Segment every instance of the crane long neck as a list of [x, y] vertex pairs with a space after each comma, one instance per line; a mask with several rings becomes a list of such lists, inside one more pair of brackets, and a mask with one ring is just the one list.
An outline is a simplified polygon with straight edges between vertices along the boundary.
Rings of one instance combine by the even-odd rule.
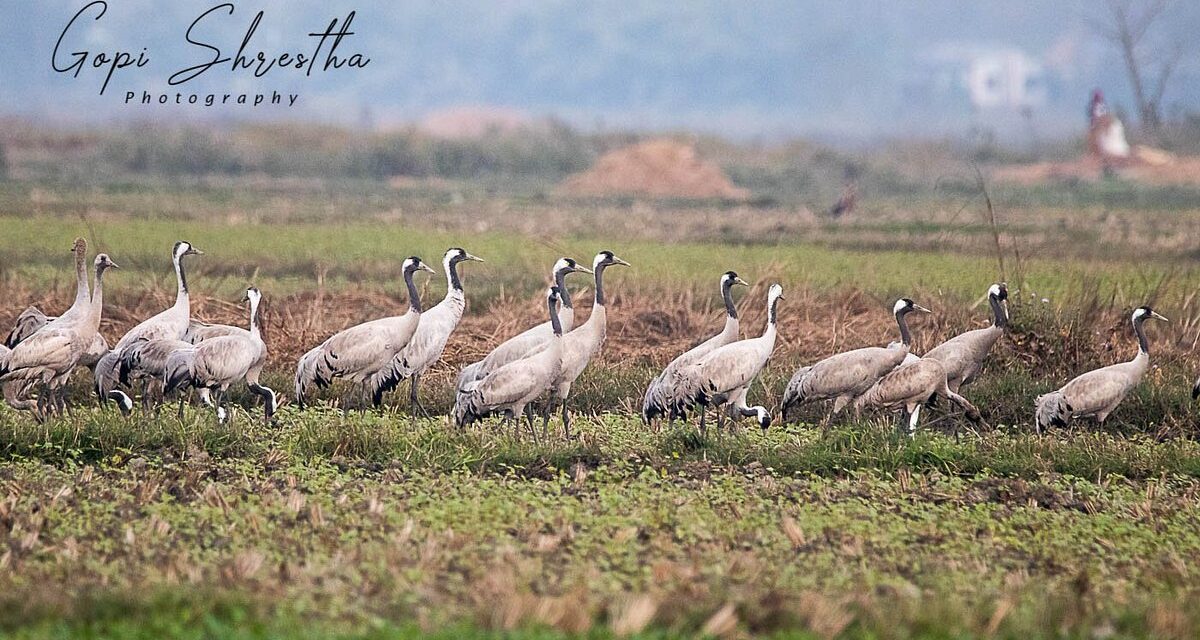
[[421, 313], [422, 309], [418, 291], [414, 283], [413, 276], [415, 270], [406, 270], [404, 274], [404, 279], [408, 293], [411, 311], [415, 313]]
[[603, 287], [603, 275], [607, 265], [601, 264], [594, 268], [595, 289], [594, 302], [594, 306], [605, 306], [605, 297]]
[[75, 266], [77, 278], [77, 290], [74, 305], [86, 303], [89, 299], [88, 273], [86, 267], [86, 252], [83, 250], [77, 250], [75, 254]]
[[1003, 329], [1007, 327], [1009, 323], [1008, 317], [1002, 301], [998, 298], [994, 296], [989, 296], [989, 300], [993, 314], [993, 326]]
[[250, 334], [254, 337], [258, 338], [261, 334], [258, 318], [260, 299], [256, 297], [252, 297], [250, 300], [249, 327]]
[[902, 344], [906, 347], [911, 346], [911, 334], [906, 320], [907, 312], [906, 310], [902, 310], [896, 313], [896, 319], [900, 332]]
[[555, 273], [555, 284], [559, 290], [559, 295], [562, 306], [567, 309], [573, 309], [570, 293], [568, 291], [565, 285], [565, 278], [567, 274], [566, 270], [561, 270]]
[[1149, 343], [1143, 328], [1143, 320], [1139, 318], [1132, 321], [1139, 345], [1139, 351], [1147, 355], [1150, 353]]
[[732, 286], [728, 283], [723, 283], [722, 288], [722, 295], [726, 311], [728, 317], [736, 320], [738, 316], [736, 308], [734, 304], [732, 293]]
[[772, 350], [776, 339], [777, 331], [777, 308], [778, 298], [771, 300], [768, 304], [768, 316], [766, 326], [762, 335], [758, 340], [762, 341], [768, 344]]
[[173, 264], [176, 272], [178, 289], [177, 290], [177, 299], [176, 304], [188, 301], [189, 293], [185, 270], [182, 261], [182, 256], [176, 255], [173, 259]]
[[103, 301], [103, 280], [105, 269], [104, 267], [97, 267], [94, 280], [95, 280], [92, 294], [90, 311], [91, 313], [91, 319], [94, 327], [98, 329], [102, 313]]
[[458, 291], [462, 291], [462, 286], [457, 269], [458, 261], [459, 260], [451, 259], [446, 262], [446, 270], [448, 282], [448, 292]]
[[550, 322], [552, 327], [553, 335], [558, 336], [562, 336], [562, 326], [557, 313], [555, 300], [552, 298], [548, 298], [547, 304], [550, 318]]

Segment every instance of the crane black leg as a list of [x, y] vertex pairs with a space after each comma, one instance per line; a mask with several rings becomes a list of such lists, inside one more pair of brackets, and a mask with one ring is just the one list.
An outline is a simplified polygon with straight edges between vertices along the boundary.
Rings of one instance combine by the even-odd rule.
[[569, 412], [566, 399], [564, 398], [562, 402], [561, 412], [564, 430], [564, 435], [565, 439], [570, 440], [571, 436], [570, 431], [570, 421]]
[[419, 410], [420, 414], [426, 418], [430, 417], [421, 404], [418, 395], [419, 375], [413, 375], [411, 378], [410, 401], [410, 411], [413, 416], [416, 416]]

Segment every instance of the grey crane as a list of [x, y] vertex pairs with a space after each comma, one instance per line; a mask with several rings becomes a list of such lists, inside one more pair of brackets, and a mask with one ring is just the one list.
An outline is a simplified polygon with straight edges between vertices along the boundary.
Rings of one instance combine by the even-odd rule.
[[1131, 321], [1138, 340], [1139, 350], [1132, 360], [1087, 372], [1073, 379], [1060, 389], [1040, 396], [1036, 400], [1035, 427], [1038, 433], [1051, 426], [1066, 426], [1072, 418], [1090, 417], [1102, 424], [1111, 413], [1140, 381], [1150, 367], [1150, 347], [1143, 326], [1146, 319], [1168, 320], [1147, 306], [1140, 306], [1132, 312]]
[[[18, 317], [5, 342], [5, 346], [11, 349], [34, 333], [52, 322], [56, 321], [59, 317], [47, 316], [37, 306], [28, 306]], [[109, 351], [109, 344], [102, 334], [97, 333], [92, 343], [79, 360], [78, 365], [92, 369], [96, 366], [97, 362]]]
[[935, 396], [942, 396], [962, 408], [971, 422], [982, 423], [982, 418], [974, 405], [948, 387], [946, 371], [940, 361], [920, 358], [898, 367], [884, 376], [861, 395], [854, 399], [854, 407], [858, 410], [869, 408], [892, 410], [902, 407], [909, 415], [908, 427], [910, 436], [914, 434], [919, 418], [921, 407]]
[[984, 328], [967, 331], [948, 340], [926, 353], [922, 358], [940, 361], [947, 374], [949, 389], [957, 393], [961, 387], [972, 383], [978, 376], [982, 369], [984, 359], [1006, 330], [1009, 320], [1007, 307], [1008, 291], [1005, 283], [998, 283], [990, 286], [987, 294], [993, 317], [992, 325]]
[[190, 296], [183, 259], [188, 256], [204, 254], [188, 242], [180, 240], [173, 245], [171, 256], [177, 282], [177, 296], [173, 306], [138, 324], [124, 335], [107, 355], [101, 358], [94, 370], [96, 391], [101, 401], [114, 400], [122, 412], [127, 415], [132, 409], [133, 403], [130, 397], [118, 388], [120, 383], [119, 368], [124, 349], [137, 342], [166, 338], [181, 339], [190, 324]]
[[173, 352], [180, 350], [192, 350], [194, 346], [192, 343], [174, 338], [160, 338], [149, 340], [139, 341], [129, 345], [122, 351], [118, 367], [120, 383], [130, 385], [135, 380], [142, 380], [145, 384], [145, 392], [143, 396], [143, 406], [148, 409], [154, 403], [151, 398], [152, 392], [157, 391], [160, 401], [163, 394], [164, 381], [168, 360]]
[[[480, 380], [497, 368], [527, 355], [530, 350], [550, 339], [552, 332], [550, 323], [546, 322], [535, 326], [505, 341], [495, 348], [483, 359], [467, 366], [461, 371], [456, 384], [456, 389], [462, 389], [470, 382]], [[564, 257], [555, 262], [551, 272], [551, 280], [560, 292], [560, 306], [558, 316], [563, 332], [570, 332], [574, 326], [574, 311], [570, 295], [565, 283], [565, 276], [575, 272], [592, 273], [589, 269], [580, 265], [573, 259]]]
[[426, 371], [441, 357], [448, 340], [460, 321], [465, 308], [465, 295], [458, 271], [458, 264], [467, 261], [484, 261], [460, 248], [455, 247], [447, 250], [443, 257], [443, 265], [447, 279], [447, 291], [443, 300], [422, 314], [415, 333], [405, 348], [396, 354], [388, 365], [376, 373], [371, 383], [374, 389], [374, 405], [379, 406], [382, 394], [395, 388], [406, 379], [411, 380], [410, 395], [410, 412], [414, 417], [418, 411], [425, 413], [419, 401], [418, 388], [421, 375]]
[[85, 321], [89, 314], [91, 299], [87, 278], [86, 255], [87, 242], [81, 238], [76, 238], [73, 244], [74, 264], [77, 279], [76, 296], [71, 306], [59, 317], [48, 317], [37, 308], [32, 306], [23, 311], [20, 315], [5, 341], [5, 345], [11, 349], [40, 329], [50, 324], [56, 327]]
[[722, 331], [673, 359], [662, 372], [650, 382], [644, 397], [642, 412], [643, 421], [648, 425], [663, 417], [670, 419], [684, 416], [679, 415], [677, 409], [685, 399], [680, 396], [677, 381], [678, 372], [717, 348], [733, 342], [739, 338], [739, 320], [732, 293], [732, 287], [736, 285], [749, 286], [735, 271], [727, 271], [720, 277], [720, 292], [725, 306], [725, 323]]
[[[586, 368], [590, 361], [600, 350], [606, 337], [607, 311], [603, 280], [606, 269], [612, 265], [630, 266], [628, 262], [616, 256], [612, 251], [602, 250], [594, 257], [592, 271], [594, 278], [594, 299], [591, 314], [584, 324], [565, 334], [561, 340], [562, 360], [560, 373], [554, 384], [554, 395], [547, 400], [543, 417], [543, 429], [545, 430], [552, 407], [553, 400], [556, 396], [560, 404], [565, 437], [570, 438], [570, 421], [567, 401], [572, 385]], [[526, 357], [536, 354], [540, 350], [548, 348], [549, 343], [543, 343], [529, 352]]]
[[[43, 384], [49, 397], [57, 404], [53, 409], [62, 409], [61, 400], [57, 394], [92, 343], [99, 328], [103, 305], [103, 279], [106, 270], [119, 267], [106, 254], [102, 253], [95, 257], [95, 284], [87, 309], [87, 314], [59, 323], [51, 323], [20, 343], [0, 360], [0, 384], [6, 384], [5, 397], [12, 397], [20, 408], [31, 408], [22, 397], [36, 384]], [[41, 411], [34, 408], [35, 418], [42, 419]], [[8, 388], [13, 382], [19, 386], [20, 390]]]
[[722, 407], [728, 404], [737, 416], [754, 417], [765, 431], [770, 426], [770, 414], [763, 407], [746, 407], [745, 396], [748, 389], [767, 363], [773, 351], [777, 335], [777, 313], [778, 301], [784, 298], [781, 285], [773, 284], [768, 290], [767, 305], [768, 314], [766, 328], [760, 337], [741, 340], [719, 347], [692, 364], [680, 370], [679, 382], [684, 399], [683, 408], [693, 405], [701, 406], [699, 425], [701, 432], [705, 431], [705, 407], [710, 406]]
[[[57, 326], [69, 323], [84, 321], [89, 315], [91, 297], [88, 286], [86, 254], [87, 244], [83, 238], [76, 238], [73, 244], [72, 251], [74, 255], [76, 276], [77, 280], [76, 295], [72, 304], [59, 318], [47, 319], [46, 324], [53, 324]], [[9, 347], [16, 347], [15, 343], [10, 343]]]
[[834, 403], [831, 413], [825, 418], [826, 423], [852, 400], [869, 389], [884, 376], [902, 364], [911, 354], [911, 335], [907, 321], [907, 315], [913, 312], [930, 313], [928, 309], [917, 304], [908, 298], [901, 298], [894, 303], [893, 310], [900, 334], [900, 343], [893, 342], [886, 347], [869, 347], [856, 349], [831, 356], [809, 366], [800, 368], [794, 373], [785, 390], [781, 411], [784, 420], [792, 410], [806, 403], [833, 399]]
[[164, 392], [171, 392], [185, 385], [198, 389], [202, 401], [216, 410], [219, 421], [224, 422], [230, 415], [227, 402], [227, 391], [233, 384], [244, 380], [251, 392], [263, 398], [266, 419], [272, 419], [277, 408], [277, 396], [273, 390], [261, 384], [260, 375], [266, 360], [267, 350], [260, 331], [258, 316], [262, 295], [256, 287], [248, 287], [242, 302], [249, 302], [249, 331], [245, 334], [233, 334], [211, 338], [194, 346], [186, 345], [171, 352], [165, 364], [164, 379]]
[[559, 287], [550, 287], [547, 296], [548, 323], [551, 327], [551, 337], [546, 348], [526, 358], [511, 361], [495, 369], [481, 380], [471, 381], [457, 390], [453, 416], [456, 426], [465, 427], [497, 411], [503, 412], [506, 422], [511, 422], [524, 412], [531, 434], [535, 433], [533, 429], [532, 416], [525, 412], [525, 407], [551, 387], [559, 377], [562, 368], [563, 344], [563, 332], [556, 306], [562, 298]]
[[394, 356], [406, 347], [416, 331], [422, 312], [421, 302], [413, 278], [417, 271], [435, 272], [416, 255], [404, 260], [402, 271], [409, 298], [409, 307], [405, 314], [361, 323], [338, 332], [300, 358], [295, 375], [295, 398], [302, 405], [309, 389], [328, 387], [335, 378], [343, 378], [361, 387], [361, 407], [365, 408], [369, 398], [373, 397], [372, 377], [389, 364]]

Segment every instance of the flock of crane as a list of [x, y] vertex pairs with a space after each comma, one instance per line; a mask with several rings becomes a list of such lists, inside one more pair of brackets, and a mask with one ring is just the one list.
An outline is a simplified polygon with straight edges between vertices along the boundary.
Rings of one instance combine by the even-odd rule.
[[[125, 416], [133, 412], [132, 388], [140, 381], [144, 409], [156, 408], [171, 394], [178, 395], [181, 418], [187, 391], [194, 391], [222, 422], [231, 417], [228, 389], [242, 382], [263, 401], [266, 419], [272, 419], [280, 403], [278, 394], [259, 380], [268, 354], [257, 320], [261, 294], [254, 286], [245, 291], [249, 328], [203, 323], [191, 318], [185, 258], [203, 253], [185, 241], [176, 242], [170, 254], [178, 284], [176, 304], [130, 329], [111, 349], [100, 332], [105, 272], [118, 267], [106, 253], [94, 257], [94, 280], [89, 288], [86, 241], [77, 238], [73, 247], [77, 284], [75, 301], [60, 317], [48, 317], [34, 306], [23, 311], [0, 351], [0, 385], [10, 407], [31, 412], [37, 420], [68, 411], [65, 386], [76, 367], [91, 368], [99, 402], [113, 401]], [[534, 406], [542, 398], [542, 434], [546, 437], [554, 403], [559, 403], [564, 434], [570, 437], [569, 391], [605, 342], [607, 318], [604, 273], [610, 266], [630, 266], [610, 251], [600, 251], [588, 268], [565, 256], [553, 265], [545, 298], [547, 321], [506, 340], [481, 360], [463, 368], [457, 379], [452, 420], [462, 428], [495, 414], [518, 429], [521, 416], [535, 439]], [[900, 341], [835, 354], [796, 371], [787, 385], [781, 409], [782, 419], [806, 403], [833, 400], [825, 425], [846, 408], [906, 411], [910, 435], [916, 430], [922, 408], [938, 396], [961, 408], [972, 422], [983, 422], [978, 409], [958, 392], [980, 376], [986, 356], [1008, 327], [1007, 286], [1001, 282], [988, 287], [992, 324], [957, 335], [919, 357], [912, 352], [908, 315], [931, 311], [904, 297], [892, 307]], [[402, 273], [408, 294], [408, 308], [402, 315], [372, 320], [338, 332], [303, 355], [295, 368], [294, 400], [302, 407], [313, 392], [341, 379], [358, 386], [360, 408], [381, 405], [383, 394], [409, 380], [411, 414], [425, 413], [418, 396], [419, 378], [438, 360], [464, 312], [465, 298], [458, 270], [461, 262], [482, 260], [460, 248], [450, 248], [442, 259], [448, 291], [438, 304], [424, 310], [413, 278], [418, 271], [437, 272], [415, 255], [403, 261]], [[720, 276], [720, 292], [726, 312], [723, 330], [671, 361], [646, 389], [641, 414], [646, 424], [688, 419], [694, 412], [703, 433], [708, 408], [716, 409], [718, 429], [729, 419], [751, 418], [765, 431], [773, 421], [771, 410], [747, 403], [747, 392], [768, 363], [775, 346], [782, 287], [773, 283], [767, 291], [767, 326], [758, 337], [742, 339], [732, 288], [748, 284], [732, 270]], [[1035, 423], [1037, 430], [1085, 417], [1103, 422], [1148, 371], [1150, 347], [1142, 323], [1166, 319], [1145, 305], [1131, 314], [1140, 349], [1132, 360], [1083, 373], [1059, 389], [1036, 398]], [[566, 277], [574, 272], [593, 275], [594, 297], [589, 319], [577, 327]], [[1192, 397], [1200, 395], [1198, 379]]]

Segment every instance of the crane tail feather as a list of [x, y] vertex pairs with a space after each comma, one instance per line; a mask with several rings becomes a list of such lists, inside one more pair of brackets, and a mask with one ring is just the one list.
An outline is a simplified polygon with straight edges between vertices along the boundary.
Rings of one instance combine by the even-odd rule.
[[1071, 414], [1072, 408], [1063, 395], [1061, 391], [1055, 391], [1038, 397], [1036, 403], [1035, 425], [1038, 431], [1052, 426], [1059, 427], [1066, 426]]

